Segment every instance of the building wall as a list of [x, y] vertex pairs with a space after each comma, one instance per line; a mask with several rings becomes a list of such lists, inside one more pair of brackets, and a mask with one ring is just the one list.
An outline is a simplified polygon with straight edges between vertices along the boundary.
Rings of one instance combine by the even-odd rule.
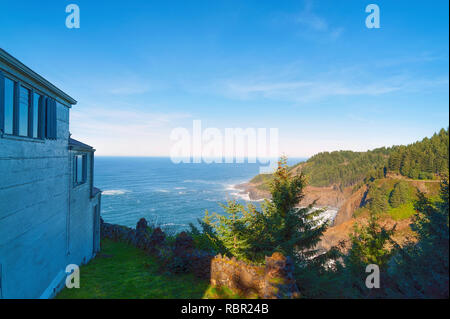
[[74, 161], [73, 159], [75, 155], [87, 155], [87, 174], [86, 183], [79, 185], [74, 185], [73, 178], [70, 182], [70, 200], [69, 223], [69, 259], [70, 263], [80, 264], [88, 261], [95, 254], [94, 247], [94, 225], [100, 222], [94, 223], [94, 218], [98, 217], [95, 213], [95, 206], [100, 209], [100, 193], [95, 198], [91, 198], [91, 186], [89, 182], [93, 176], [91, 166], [92, 164], [91, 152], [69, 151], [70, 159], [70, 171], [74, 172]]
[[40, 296], [66, 263], [67, 239], [67, 223], [69, 179], [68, 147], [69, 127], [69, 107], [57, 103], [57, 140], [34, 141], [27, 139], [0, 137], [0, 262], [2, 270], [2, 298], [36, 298]]
[[93, 208], [95, 204], [100, 205], [100, 193], [91, 199], [90, 186], [91, 171], [89, 168], [87, 183], [72, 190], [72, 162], [68, 144], [69, 136], [69, 104], [36, 82], [30, 79], [21, 71], [15, 69], [0, 60], [0, 68], [15, 79], [25, 82], [44, 94], [57, 99], [57, 140], [42, 140], [0, 135], [0, 298], [29, 298], [52, 297], [64, 283], [66, 266], [71, 263], [79, 265], [84, 261], [88, 261], [93, 255], [94, 212]]

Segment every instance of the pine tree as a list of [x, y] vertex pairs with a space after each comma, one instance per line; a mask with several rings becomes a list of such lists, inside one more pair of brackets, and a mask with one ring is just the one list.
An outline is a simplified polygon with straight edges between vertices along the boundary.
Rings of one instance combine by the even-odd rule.
[[278, 169], [273, 175], [270, 188], [272, 196], [272, 201], [266, 200], [258, 211], [254, 205], [243, 206], [234, 201], [230, 201], [224, 206], [225, 215], [214, 214], [216, 221], [211, 224], [217, 236], [223, 243], [229, 253], [237, 258], [244, 259], [259, 263], [264, 262], [264, 258], [278, 251], [293, 258], [297, 264], [302, 263], [307, 263], [310, 257], [317, 254], [315, 248], [327, 226], [318, 216], [324, 210], [312, 210], [313, 204], [302, 208], [297, 206], [304, 196], [303, 191], [306, 184], [304, 174], [294, 175], [289, 169], [286, 162], [286, 158], [281, 158], [278, 164]]
[[353, 233], [350, 236], [351, 246], [348, 252], [343, 255], [343, 262], [337, 264], [334, 281], [339, 284], [338, 293], [339, 298], [360, 298], [381, 297], [385, 290], [371, 289], [367, 289], [365, 282], [367, 274], [365, 270], [368, 265], [373, 264], [377, 265], [380, 270], [380, 275], [385, 278], [392, 252], [388, 246], [395, 231], [395, 226], [389, 230], [379, 225], [377, 215], [371, 212], [367, 225], [355, 225]]
[[288, 168], [286, 158], [281, 158], [278, 164], [278, 168], [274, 175], [274, 179], [271, 185], [272, 202], [276, 211], [274, 218], [279, 224], [274, 235], [277, 244], [278, 250], [286, 255], [301, 259], [303, 261], [317, 253], [314, 249], [326, 229], [327, 224], [322, 222], [318, 216], [324, 210], [312, 210], [313, 204], [305, 208], [296, 207], [304, 197], [305, 177], [303, 174], [293, 176]]
[[245, 260], [247, 256], [246, 251], [249, 247], [247, 236], [246, 222], [246, 218], [243, 213], [245, 211], [244, 206], [234, 201], [228, 201], [227, 205], [221, 205], [226, 215], [215, 214], [218, 222], [214, 225], [218, 235], [223, 245], [231, 255]]
[[382, 188], [378, 188], [375, 184], [372, 183], [369, 189], [368, 196], [369, 194], [369, 207], [372, 212], [378, 214], [384, 212], [388, 209], [389, 209], [389, 204], [387, 200], [386, 195], [383, 190]]
[[355, 225], [353, 234], [351, 234], [351, 248], [348, 255], [348, 261], [353, 265], [363, 265], [364, 267], [370, 264], [375, 264], [382, 268], [386, 268], [390, 255], [390, 250], [386, 247], [395, 231], [395, 226], [389, 230], [379, 225], [377, 215], [371, 212], [368, 224], [364, 226]]
[[415, 206], [417, 212], [413, 220], [412, 229], [417, 235], [418, 241], [409, 243], [402, 248], [397, 245], [397, 253], [393, 259], [390, 282], [390, 297], [415, 298], [449, 298], [449, 188], [448, 175], [443, 180], [441, 186], [441, 200], [435, 204], [426, 198], [424, 194], [419, 193], [419, 199]]
[[400, 206], [409, 202], [411, 198], [410, 196], [410, 192], [408, 184], [405, 182], [399, 182], [395, 184], [393, 189], [390, 195], [389, 200], [390, 205], [395, 208]]

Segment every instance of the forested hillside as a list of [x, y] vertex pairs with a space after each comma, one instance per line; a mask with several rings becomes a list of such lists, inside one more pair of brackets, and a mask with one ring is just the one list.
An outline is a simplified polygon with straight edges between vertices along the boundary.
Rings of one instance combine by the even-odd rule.
[[431, 138], [425, 138], [421, 141], [405, 146], [396, 146], [391, 149], [388, 164], [388, 169], [413, 179], [431, 179], [436, 174], [442, 173], [448, 170], [449, 160], [449, 131], [442, 129], [439, 133], [434, 134]]
[[376, 174], [375, 170], [380, 170], [382, 174], [388, 159], [389, 149], [384, 148], [380, 148], [366, 152], [340, 151], [330, 152], [323, 152], [315, 155], [308, 160], [302, 168], [302, 170], [309, 178], [309, 184], [313, 186], [327, 186], [333, 184], [339, 184], [345, 187], [355, 184], [362, 180], [369, 174]]
[[[290, 167], [290, 171], [298, 172], [302, 171], [308, 178], [308, 185], [320, 187], [334, 185], [345, 187], [354, 185], [364, 181], [385, 177], [388, 171], [414, 179], [432, 179], [449, 170], [449, 133], [448, 129], [441, 129], [439, 133], [435, 133], [432, 137], [407, 145], [379, 148], [365, 152], [339, 151], [318, 153], [307, 160]], [[267, 184], [271, 179], [271, 174], [261, 174], [254, 177], [250, 182], [259, 185], [259, 189], [267, 189]]]
[[435, 133], [431, 138], [425, 138], [421, 141], [416, 142], [405, 146], [395, 146], [388, 148], [380, 148], [365, 152], [339, 151], [318, 153], [303, 163], [298, 164], [291, 169], [299, 168], [308, 176], [310, 185], [315, 186], [326, 186], [336, 184], [341, 185], [344, 187], [356, 184], [365, 179], [382, 178], [389, 171], [414, 179], [433, 179], [438, 175], [449, 171], [449, 133], [448, 129], [441, 129], [439, 133]]

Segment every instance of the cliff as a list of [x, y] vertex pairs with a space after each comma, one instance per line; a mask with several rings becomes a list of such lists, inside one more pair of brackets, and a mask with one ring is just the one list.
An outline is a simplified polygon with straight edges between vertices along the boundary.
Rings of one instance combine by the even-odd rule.
[[[367, 222], [368, 210], [363, 208], [364, 213], [354, 217], [354, 213], [358, 208], [362, 208], [367, 202], [368, 186], [365, 184], [355, 190], [351, 186], [343, 188], [335, 186], [321, 187], [309, 186], [305, 187], [304, 198], [301, 203], [301, 207], [312, 203], [316, 199], [316, 206], [320, 207], [337, 208], [338, 212], [331, 227], [327, 229], [322, 238], [321, 242], [317, 245], [317, 249], [326, 251], [343, 241], [348, 245], [349, 234], [352, 233], [355, 223], [364, 224]], [[404, 181], [408, 183], [412, 189], [416, 189], [430, 196], [437, 196], [439, 189], [439, 180], [415, 180], [393, 173], [388, 173], [386, 178], [377, 179], [376, 184], [380, 187], [383, 185], [392, 188], [394, 184], [400, 181]], [[393, 238], [400, 244], [411, 238], [412, 234], [410, 230], [411, 217], [393, 218], [392, 212], [383, 212], [382, 217], [381, 224], [388, 228], [392, 228], [396, 223], [396, 233]], [[258, 200], [264, 198], [270, 199], [270, 192], [262, 185], [268, 180], [264, 178], [260, 178], [257, 182], [250, 182], [236, 186], [242, 192], [248, 194], [251, 200]]]
[[[338, 210], [334, 225], [337, 225], [350, 219], [354, 210], [359, 207], [360, 204], [363, 200], [365, 190], [361, 189], [354, 193], [352, 193], [352, 187], [339, 188], [338, 186], [334, 185], [332, 186], [324, 187], [306, 186], [304, 197], [301, 203], [302, 207], [308, 205], [315, 201], [315, 205], [319, 207], [324, 207], [333, 208]], [[247, 194], [251, 200], [270, 199], [271, 196], [268, 190], [266, 190], [261, 187], [261, 183], [253, 183], [252, 182], [241, 184], [235, 187], [240, 190], [242, 194]]]

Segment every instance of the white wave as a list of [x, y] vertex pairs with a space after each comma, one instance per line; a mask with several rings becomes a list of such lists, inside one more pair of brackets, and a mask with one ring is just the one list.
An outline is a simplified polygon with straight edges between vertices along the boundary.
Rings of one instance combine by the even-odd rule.
[[265, 200], [263, 199], [254, 200], [250, 199], [248, 191], [247, 193], [243, 192], [233, 192], [229, 194], [237, 199], [241, 199], [248, 202], [261, 202]]
[[238, 190], [235, 186], [235, 184], [228, 184], [230, 185], [226, 185], [225, 188], [226, 190], [230, 191], [234, 191]]
[[185, 187], [176, 187], [173, 189], [178, 190], [182, 190], [187, 188]]
[[225, 190], [230, 191], [230, 195], [236, 198], [238, 198], [248, 202], [260, 202], [264, 200], [265, 199], [251, 200], [249, 196], [249, 192], [245, 192], [242, 190], [238, 188], [235, 186], [240, 184], [228, 184], [227, 186], [226, 184]]
[[109, 196], [123, 195], [124, 194], [129, 192], [131, 191], [119, 189], [117, 190], [108, 190], [102, 191], [102, 195]]
[[[321, 219], [320, 224], [320, 225], [323, 223], [328, 221], [330, 224], [333, 223], [334, 220], [337, 214], [338, 210], [334, 209], [327, 209], [314, 218], [315, 219]], [[312, 209], [322, 209], [320, 208], [312, 207], [314, 208]]]
[[155, 191], [163, 193], [168, 193], [171, 191], [164, 189], [159, 189]]

